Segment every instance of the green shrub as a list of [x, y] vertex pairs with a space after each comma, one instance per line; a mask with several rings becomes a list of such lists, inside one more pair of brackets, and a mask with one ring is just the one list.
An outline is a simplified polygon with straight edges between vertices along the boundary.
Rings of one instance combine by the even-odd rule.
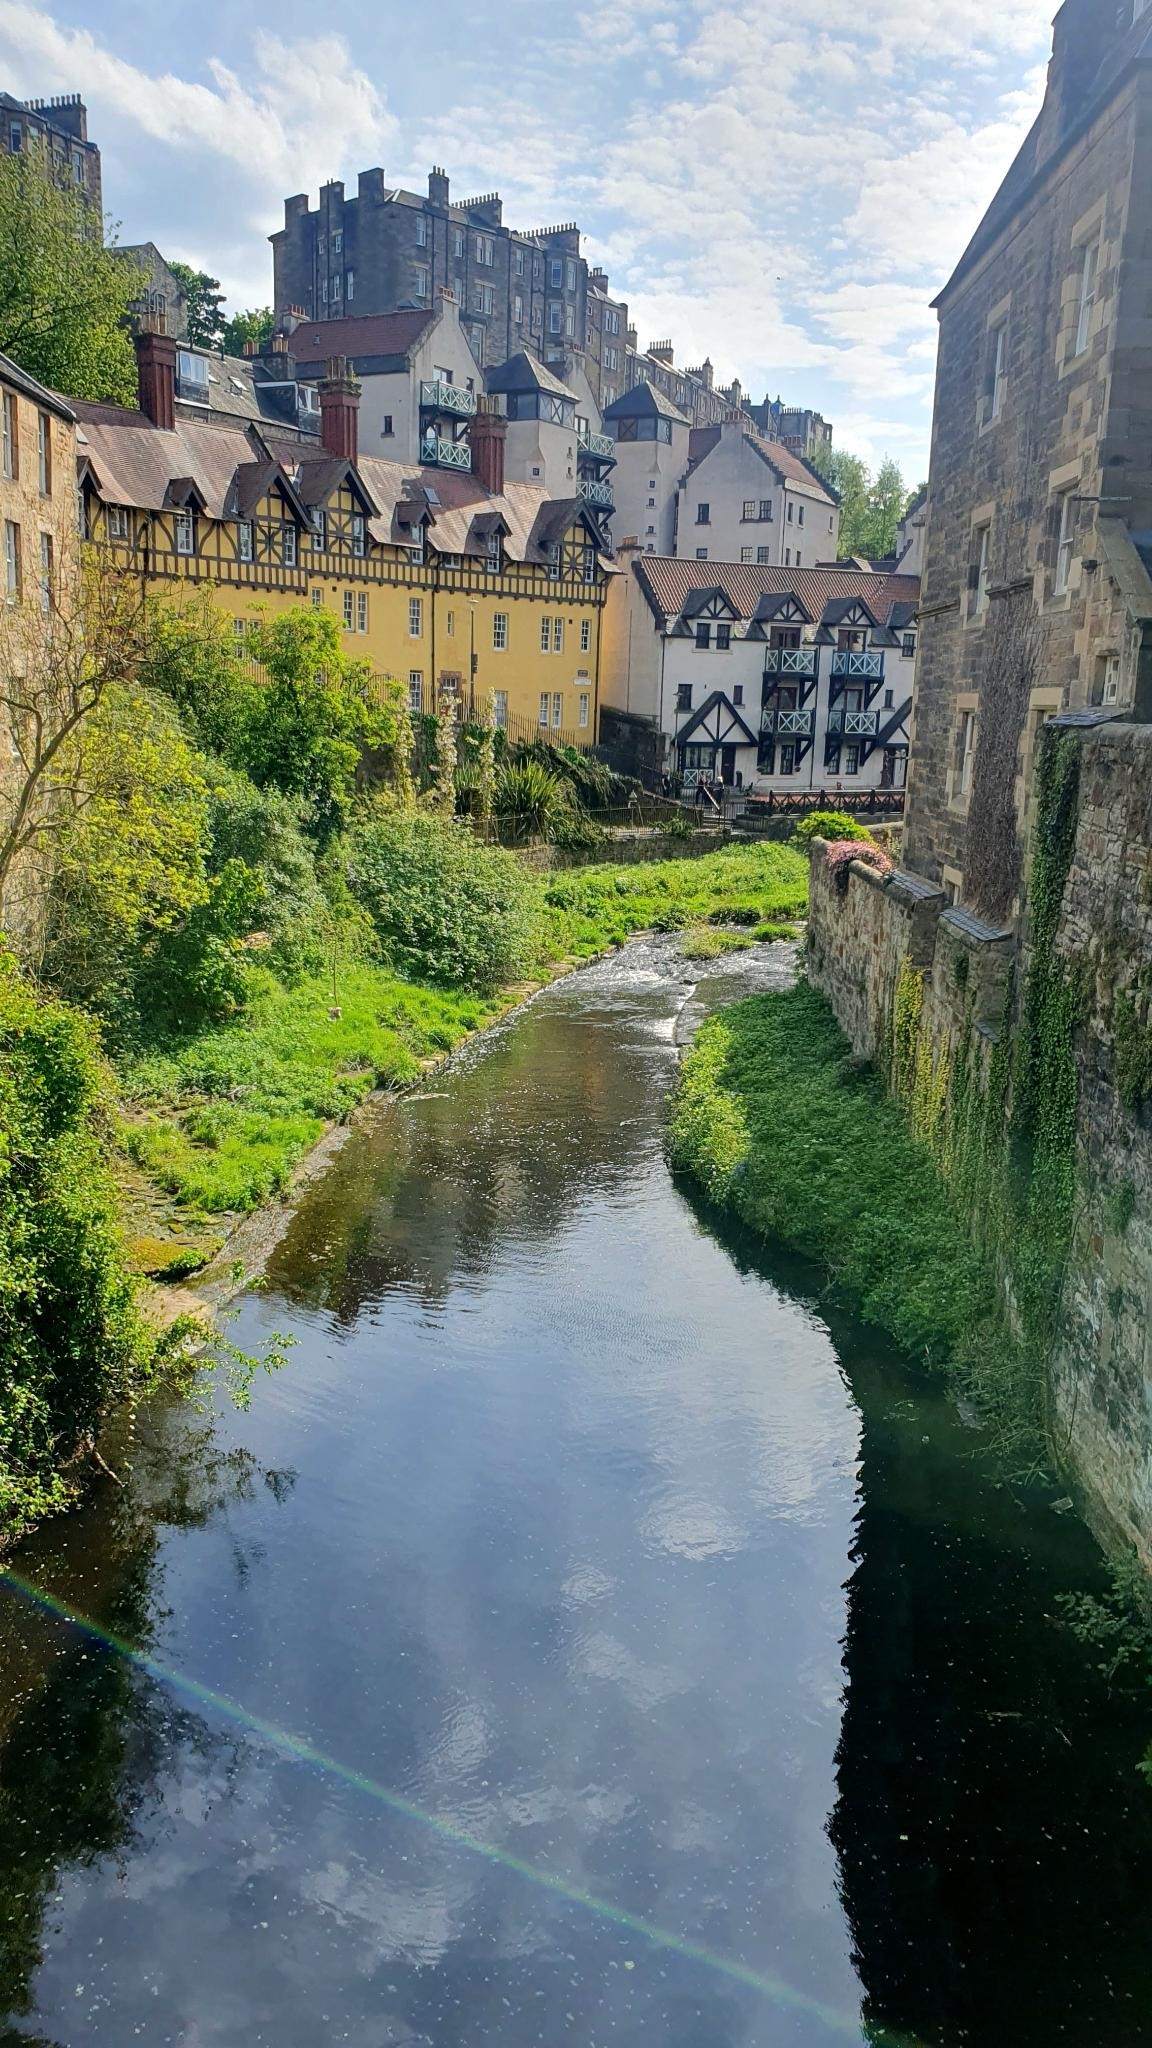
[[806, 850], [814, 837], [833, 842], [851, 840], [874, 843], [874, 836], [869, 829], [857, 822], [847, 813], [835, 811], [817, 812], [811, 814], [796, 826], [789, 843], [794, 847]]
[[373, 921], [383, 958], [398, 974], [488, 992], [521, 976], [531, 964], [534, 953], [536, 886], [513, 854], [481, 845], [465, 824], [424, 814], [380, 814], [358, 825], [346, 851], [350, 886]]

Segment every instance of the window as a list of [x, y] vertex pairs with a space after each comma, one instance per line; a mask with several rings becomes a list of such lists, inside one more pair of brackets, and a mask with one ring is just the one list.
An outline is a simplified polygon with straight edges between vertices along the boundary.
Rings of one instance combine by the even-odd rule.
[[552, 335], [559, 336], [562, 330], [563, 316], [563, 309], [560, 302], [552, 301], [549, 305], [548, 311], [549, 331]]
[[310, 592], [310, 600], [312, 608], [316, 610], [323, 610], [324, 602], [323, 590], [319, 587], [313, 587]]
[[346, 274], [346, 299], [349, 303], [354, 299], [355, 283], [355, 272], [350, 268]]
[[550, 265], [550, 284], [552, 289], [561, 289], [563, 284], [563, 261], [558, 258], [553, 258]]
[[475, 260], [478, 265], [486, 267], [492, 267], [494, 263], [494, 242], [491, 236], [480, 235], [476, 237], [475, 250]]
[[410, 598], [408, 609], [408, 623], [409, 637], [418, 638], [422, 637], [423, 625], [423, 602], [421, 598]]
[[750, 564], [753, 560], [754, 551], [751, 546], [741, 546], [740, 557], [741, 562]]
[[976, 537], [976, 557], [969, 574], [973, 593], [972, 616], [981, 617], [987, 608], [990, 541], [990, 527], [986, 525], [978, 530]]
[[455, 611], [450, 609], [447, 613], [446, 618], [446, 630], [448, 637], [454, 637], [455, 627]]
[[362, 634], [368, 632], [368, 596], [366, 592], [358, 592], [356, 599], [357, 623], [357, 631]]
[[575, 317], [574, 308], [570, 305], [565, 308], [565, 335], [570, 338], [574, 336], [574, 321]]
[[1003, 409], [1007, 378], [1007, 351], [1008, 331], [1006, 322], [1002, 322], [992, 329], [988, 338], [988, 357], [985, 398], [985, 419], [989, 422], [999, 418]]
[[413, 268], [413, 295], [419, 298], [427, 296], [429, 272], [426, 266], [418, 265]]
[[710, 524], [710, 504], [706, 502], [698, 502], [696, 510], [696, 524], [701, 525]]
[[754, 521], [757, 517], [757, 501], [743, 501], [742, 518], [745, 521]]
[[552, 698], [552, 725], [554, 729], [561, 729], [563, 721], [563, 700], [562, 693], [556, 691]]
[[797, 549], [795, 557], [795, 566], [798, 568], [802, 566], [802, 558], [800, 550]]
[[795, 773], [797, 764], [796, 753], [796, 746], [792, 743], [783, 743], [781, 747], [778, 767], [781, 774], [788, 775]]
[[525, 253], [522, 246], [516, 246], [514, 253], [514, 266], [515, 274], [519, 276], [523, 276], [525, 271]]
[[[603, 357], [604, 369], [615, 372], [618, 366], [618, 351], [613, 347], [607, 347], [604, 351]], [[605, 401], [606, 405], [614, 403], [616, 394], [613, 388], [606, 392]]]
[[697, 548], [695, 552], [697, 560], [708, 560], [708, 552], [707, 548]]
[[1096, 302], [1100, 248], [1098, 242], [1093, 242], [1084, 251], [1079, 298], [1079, 305], [1074, 355], [1079, 356], [1087, 349], [1091, 335], [1092, 314]]
[[494, 723], [498, 729], [506, 729], [508, 717], [508, 692], [504, 690], [497, 690], [492, 693], [492, 702]]
[[[251, 521], [243, 520], [238, 522], [237, 531], [237, 556], [239, 561], [247, 563], [253, 561], [253, 527]], [[119, 516], [126, 521], [126, 515], [122, 511]]]
[[883, 696], [883, 709], [890, 710], [894, 708], [894, 691], [891, 689], [885, 689]]
[[418, 714], [422, 712], [423, 706], [423, 671], [413, 670], [408, 673], [408, 702], [410, 712]]
[[1098, 680], [1095, 703], [1107, 706], [1114, 705], [1119, 701], [1121, 664], [1119, 653], [1111, 653], [1100, 658], [1097, 667]]
[[577, 283], [575, 261], [569, 260], [566, 266], [566, 288], [568, 292], [575, 292]]
[[345, 631], [353, 631], [354, 619], [354, 593], [350, 590], [345, 590], [342, 597], [343, 623]]
[[549, 653], [551, 648], [551, 621], [550, 616], [546, 615], [541, 618], [540, 647], [542, 653]]
[[39, 560], [40, 602], [42, 611], [46, 613], [51, 610], [52, 600], [53, 565], [53, 543], [51, 534], [42, 531], [40, 535]]
[[321, 280], [321, 302], [327, 305], [329, 293], [327, 277]]
[[366, 528], [364, 515], [353, 515], [352, 522], [352, 550], [354, 557], [363, 558], [366, 550]]
[[13, 122], [10, 127], [10, 145], [12, 153], [17, 153], [21, 150], [23, 133], [22, 124]]
[[38, 488], [41, 496], [48, 497], [52, 492], [51, 429], [50, 419], [47, 413], [40, 411], [37, 415], [37, 438]]
[[719, 623], [716, 629], [716, 646], [718, 651], [728, 651], [731, 643], [731, 628], [729, 624]]
[[756, 550], [756, 562], [761, 565], [768, 564], [770, 559], [770, 550], [768, 546], [758, 546]]
[[859, 772], [861, 756], [861, 749], [858, 742], [849, 742], [846, 747], [843, 764], [843, 774], [848, 775], [855, 775]]
[[332, 252], [337, 254], [342, 253], [343, 243], [343, 233], [342, 229], [335, 229], [332, 234]]
[[697, 623], [695, 630], [695, 643], [698, 650], [707, 650], [711, 643], [711, 628], [707, 622]]
[[971, 790], [976, 738], [976, 714], [972, 710], [962, 713], [959, 740], [959, 769], [957, 789], [960, 797], [967, 798]]
[[207, 359], [188, 350], [182, 349], [177, 352], [177, 387], [180, 394], [207, 402], [209, 389], [209, 368]]
[[902, 635], [901, 648], [902, 656], [907, 659], [915, 657], [916, 643], [916, 637], [914, 632], [907, 632]]
[[493, 624], [492, 641], [493, 649], [497, 651], [505, 651], [508, 646], [508, 614], [503, 612], [496, 612], [493, 616]]
[[586, 618], [581, 621], [580, 630], [580, 649], [582, 653], [590, 653], [591, 631], [591, 621]]
[[428, 224], [426, 218], [421, 214], [416, 216], [415, 227], [415, 239], [417, 247], [426, 247], [428, 240]]
[[342, 279], [339, 272], [332, 278], [331, 285], [331, 292], [333, 301], [339, 301], [341, 297], [342, 287]]
[[393, 415], [389, 413], [383, 416], [381, 432], [381, 438], [387, 438], [392, 437], [394, 432]]
[[1077, 501], [1072, 491], [1064, 492], [1060, 502], [1060, 518], [1055, 567], [1054, 594], [1059, 595], [1066, 593], [1069, 587], [1075, 542], [1076, 514]]
[[762, 499], [759, 506], [759, 517], [762, 522], [770, 522], [774, 517], [772, 500]]
[[5, 391], [2, 395], [2, 458], [0, 462], [0, 471], [5, 479], [14, 480], [18, 474], [18, 446], [16, 400], [13, 394]]
[[14, 604], [19, 601], [21, 592], [21, 560], [20, 527], [12, 521], [5, 521], [4, 532], [5, 585], [7, 603]]
[[326, 552], [328, 541], [328, 525], [327, 512], [324, 507], [313, 507], [311, 515], [311, 548], [313, 552]]
[[563, 649], [564, 623], [562, 617], [555, 617], [553, 623], [552, 644], [554, 653], [561, 653]]
[[498, 531], [489, 535], [487, 542], [486, 555], [486, 568], [489, 573], [499, 574], [502, 567], [502, 537]]
[[175, 551], [178, 555], [191, 556], [195, 551], [195, 516], [189, 511], [183, 510], [176, 513], [174, 528]]
[[523, 325], [523, 299], [521, 295], [516, 294], [513, 300], [513, 319], [515, 324], [519, 325]]
[[787, 521], [789, 524], [793, 523], [794, 517], [794, 505], [792, 501], [788, 499], [787, 506]]
[[687, 713], [692, 711], [692, 686], [688, 684], [682, 684], [677, 687], [676, 709], [677, 713]]
[[578, 702], [578, 727], [585, 730], [589, 726], [590, 703], [590, 693], [584, 691], [579, 693]]
[[473, 312], [478, 314], [491, 315], [494, 310], [494, 288], [489, 285], [476, 284], [473, 289]]
[[549, 722], [551, 697], [549, 692], [545, 691], [540, 693], [539, 725], [544, 728], [548, 727]]
[[281, 528], [281, 553], [283, 564], [295, 567], [298, 557], [298, 539], [296, 525], [290, 521], [283, 521]]
[[462, 229], [456, 228], [453, 234], [453, 253], [456, 259], [463, 259], [465, 252], [465, 235]]
[[587, 585], [593, 584], [596, 579], [596, 549], [591, 545], [585, 545], [582, 551], [582, 580]]
[[785, 566], [791, 566], [791, 548], [785, 548]]
[[561, 544], [557, 542], [549, 543], [546, 573], [548, 580], [553, 581], [561, 580]]

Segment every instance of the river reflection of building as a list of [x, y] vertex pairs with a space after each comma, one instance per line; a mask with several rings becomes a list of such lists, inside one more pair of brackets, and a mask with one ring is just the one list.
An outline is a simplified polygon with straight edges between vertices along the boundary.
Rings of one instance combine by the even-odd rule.
[[864, 1411], [861, 1499], [845, 1648], [846, 1703], [837, 1762], [839, 1799], [830, 1823], [872, 2038], [888, 2045], [971, 2043], [973, 2048], [1047, 2048], [1062, 2040], [1087, 2048], [1130, 2048], [1152, 2040], [1152, 1959], [1146, 1934], [1152, 1894], [1152, 1795], [1134, 1769], [1147, 1737], [1147, 1703], [1110, 1696], [1089, 1654], [1052, 1619], [1060, 1589], [1092, 1582], [1091, 1552], [1082, 1530], [1053, 1512], [1046, 1497], [994, 1483], [942, 1401], [926, 1420], [920, 1403], [893, 1403], [892, 1386], [852, 1366], [853, 1385]]

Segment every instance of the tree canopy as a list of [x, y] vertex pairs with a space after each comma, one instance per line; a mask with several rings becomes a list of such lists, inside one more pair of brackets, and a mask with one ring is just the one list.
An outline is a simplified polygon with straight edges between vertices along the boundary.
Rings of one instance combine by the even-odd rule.
[[258, 309], [251, 309], [234, 314], [224, 327], [222, 345], [225, 354], [242, 355], [246, 343], [255, 343], [258, 348], [265, 346], [271, 337], [273, 324], [273, 313], [270, 306]]
[[140, 290], [140, 274], [113, 245], [106, 246], [80, 193], [54, 179], [48, 159], [39, 147], [33, 145], [15, 154], [0, 153], [0, 349], [31, 375], [64, 394], [89, 400], [134, 404], [136, 393], [135, 358], [125, 319]]
[[219, 280], [182, 262], [171, 262], [170, 268], [185, 296], [189, 344], [216, 349], [222, 346], [225, 331], [224, 302]]
[[858, 556], [868, 560], [882, 560], [894, 554], [898, 527], [911, 497], [896, 461], [886, 457], [875, 476], [861, 457], [839, 449], [825, 447], [812, 457], [812, 465], [840, 496], [839, 556]]

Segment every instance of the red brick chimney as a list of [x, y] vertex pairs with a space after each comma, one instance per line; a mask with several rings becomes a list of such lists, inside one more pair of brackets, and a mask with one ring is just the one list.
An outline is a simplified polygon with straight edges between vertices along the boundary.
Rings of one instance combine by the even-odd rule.
[[508, 427], [507, 419], [492, 399], [480, 397], [470, 430], [473, 473], [486, 491], [495, 496], [503, 495], [505, 479], [505, 444]]
[[134, 338], [137, 360], [139, 403], [140, 409], [156, 427], [171, 431], [175, 426], [175, 388], [176, 344], [173, 337], [143, 328]]
[[333, 357], [328, 360], [326, 377], [319, 385], [321, 420], [321, 443], [326, 452], [335, 457], [353, 462], [358, 459], [358, 419], [361, 391], [359, 379], [351, 372], [346, 357]]

